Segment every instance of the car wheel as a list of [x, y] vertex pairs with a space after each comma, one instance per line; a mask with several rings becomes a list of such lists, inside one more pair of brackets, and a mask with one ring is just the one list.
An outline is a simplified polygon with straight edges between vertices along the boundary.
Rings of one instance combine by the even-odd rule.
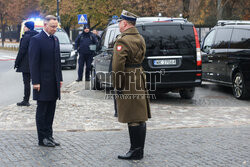
[[192, 99], [194, 97], [195, 89], [196, 88], [183, 88], [185, 89], [181, 89], [179, 92], [179, 93], [181, 97], [181, 98], [186, 99]]
[[75, 70], [76, 68], [76, 66], [72, 66], [71, 69]]
[[101, 88], [102, 88], [100, 83], [96, 75], [95, 69], [93, 68], [92, 67], [91, 78], [91, 89], [94, 90], [101, 90]]
[[248, 95], [249, 97], [248, 92], [245, 86], [244, 78], [241, 72], [237, 72], [235, 76], [234, 75], [233, 84], [233, 94], [235, 98], [240, 99], [244, 99], [248, 97]]

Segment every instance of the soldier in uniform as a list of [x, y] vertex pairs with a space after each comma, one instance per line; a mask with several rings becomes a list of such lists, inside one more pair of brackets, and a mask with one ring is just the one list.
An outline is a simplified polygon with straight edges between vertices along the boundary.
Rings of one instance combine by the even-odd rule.
[[129, 159], [138, 160], [143, 158], [144, 146], [146, 134], [146, 121], [151, 117], [148, 94], [147, 94], [145, 78], [146, 80], [145, 74], [141, 65], [145, 55], [146, 51], [146, 47], [145, 42], [143, 38], [139, 33], [135, 26], [137, 16], [127, 11], [123, 10], [119, 22], [119, 28], [121, 33], [122, 34], [118, 36], [114, 46], [114, 53], [112, 61], [112, 80], [116, 93], [116, 98], [118, 114], [118, 121], [122, 123], [127, 123], [129, 132], [130, 140], [131, 145], [129, 151], [124, 155], [119, 155], [118, 158], [121, 159]]

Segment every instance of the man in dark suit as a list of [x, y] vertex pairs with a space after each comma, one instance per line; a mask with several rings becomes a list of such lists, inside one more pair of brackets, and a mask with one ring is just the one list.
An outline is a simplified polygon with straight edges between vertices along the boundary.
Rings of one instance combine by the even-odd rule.
[[30, 106], [29, 100], [30, 96], [30, 78], [29, 61], [28, 50], [29, 46], [30, 38], [35, 35], [39, 33], [38, 32], [34, 30], [34, 22], [32, 21], [28, 21], [26, 22], [25, 23], [24, 30], [25, 32], [22, 37], [20, 43], [18, 54], [15, 61], [14, 70], [15, 68], [17, 69], [16, 72], [22, 72], [24, 87], [24, 94], [23, 101], [16, 104], [19, 106]]
[[58, 23], [56, 16], [49, 15], [44, 18], [44, 29], [37, 35], [31, 38], [29, 50], [30, 66], [31, 77], [33, 86], [33, 99], [37, 101], [36, 122], [38, 135], [39, 145], [42, 146], [53, 147], [61, 145], [53, 139], [53, 131], [52, 126], [55, 112], [56, 104], [56, 100], [60, 98], [60, 89], [62, 85], [62, 79], [61, 64], [59, 43], [58, 38], [53, 34], [57, 31]]

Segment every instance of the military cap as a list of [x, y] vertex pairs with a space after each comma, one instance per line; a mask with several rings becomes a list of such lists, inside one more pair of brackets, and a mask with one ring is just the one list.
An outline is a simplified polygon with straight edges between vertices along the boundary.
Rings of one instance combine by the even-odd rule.
[[87, 24], [85, 24], [83, 28], [84, 29], [90, 29], [90, 26]]
[[128, 11], [124, 10], [123, 10], [119, 19], [118, 22], [122, 20], [133, 21], [135, 22], [138, 16]]

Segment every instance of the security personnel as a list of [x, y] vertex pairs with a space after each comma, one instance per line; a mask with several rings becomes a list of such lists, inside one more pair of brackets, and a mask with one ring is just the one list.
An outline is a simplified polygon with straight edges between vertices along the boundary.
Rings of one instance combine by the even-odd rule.
[[39, 33], [38, 32], [34, 30], [34, 22], [32, 21], [28, 21], [26, 22], [25, 23], [24, 30], [25, 32], [22, 37], [20, 43], [18, 54], [16, 58], [14, 68], [18, 69], [15, 71], [18, 72], [22, 72], [24, 87], [24, 94], [23, 101], [16, 104], [19, 106], [30, 106], [29, 100], [30, 96], [30, 76], [29, 61], [28, 50], [29, 46], [30, 38], [35, 35]]
[[75, 48], [79, 53], [80, 55], [78, 61], [79, 66], [78, 69], [78, 79], [76, 80], [77, 82], [82, 81], [84, 65], [86, 63], [85, 81], [90, 81], [90, 77], [91, 65], [93, 59], [94, 53], [94, 52], [90, 50], [90, 45], [97, 44], [97, 40], [95, 35], [91, 32], [90, 31], [89, 25], [84, 25], [84, 29], [82, 33], [78, 35], [78, 36], [75, 41]]
[[122, 123], [127, 123], [129, 132], [131, 146], [129, 151], [123, 156], [119, 155], [118, 158], [121, 159], [129, 159], [138, 160], [143, 158], [144, 146], [146, 134], [146, 122], [151, 116], [148, 94], [146, 89], [145, 74], [141, 65], [145, 55], [146, 51], [146, 47], [145, 42], [143, 38], [139, 33], [135, 26], [137, 16], [127, 11], [123, 10], [119, 22], [119, 28], [122, 35], [118, 36], [114, 46], [114, 53], [112, 61], [112, 81], [115, 89], [117, 93], [116, 98], [118, 113], [118, 121]]
[[62, 85], [62, 77], [61, 64], [59, 42], [58, 38], [53, 34], [57, 31], [58, 23], [56, 16], [49, 15], [44, 18], [44, 29], [37, 35], [31, 38], [30, 43], [29, 51], [30, 69], [33, 87], [33, 99], [37, 100], [36, 121], [38, 137], [39, 143], [38, 141], [39, 146], [53, 147], [61, 145], [53, 139], [53, 131], [52, 127], [53, 123], [56, 106], [57, 99], [60, 99], [60, 89]]

